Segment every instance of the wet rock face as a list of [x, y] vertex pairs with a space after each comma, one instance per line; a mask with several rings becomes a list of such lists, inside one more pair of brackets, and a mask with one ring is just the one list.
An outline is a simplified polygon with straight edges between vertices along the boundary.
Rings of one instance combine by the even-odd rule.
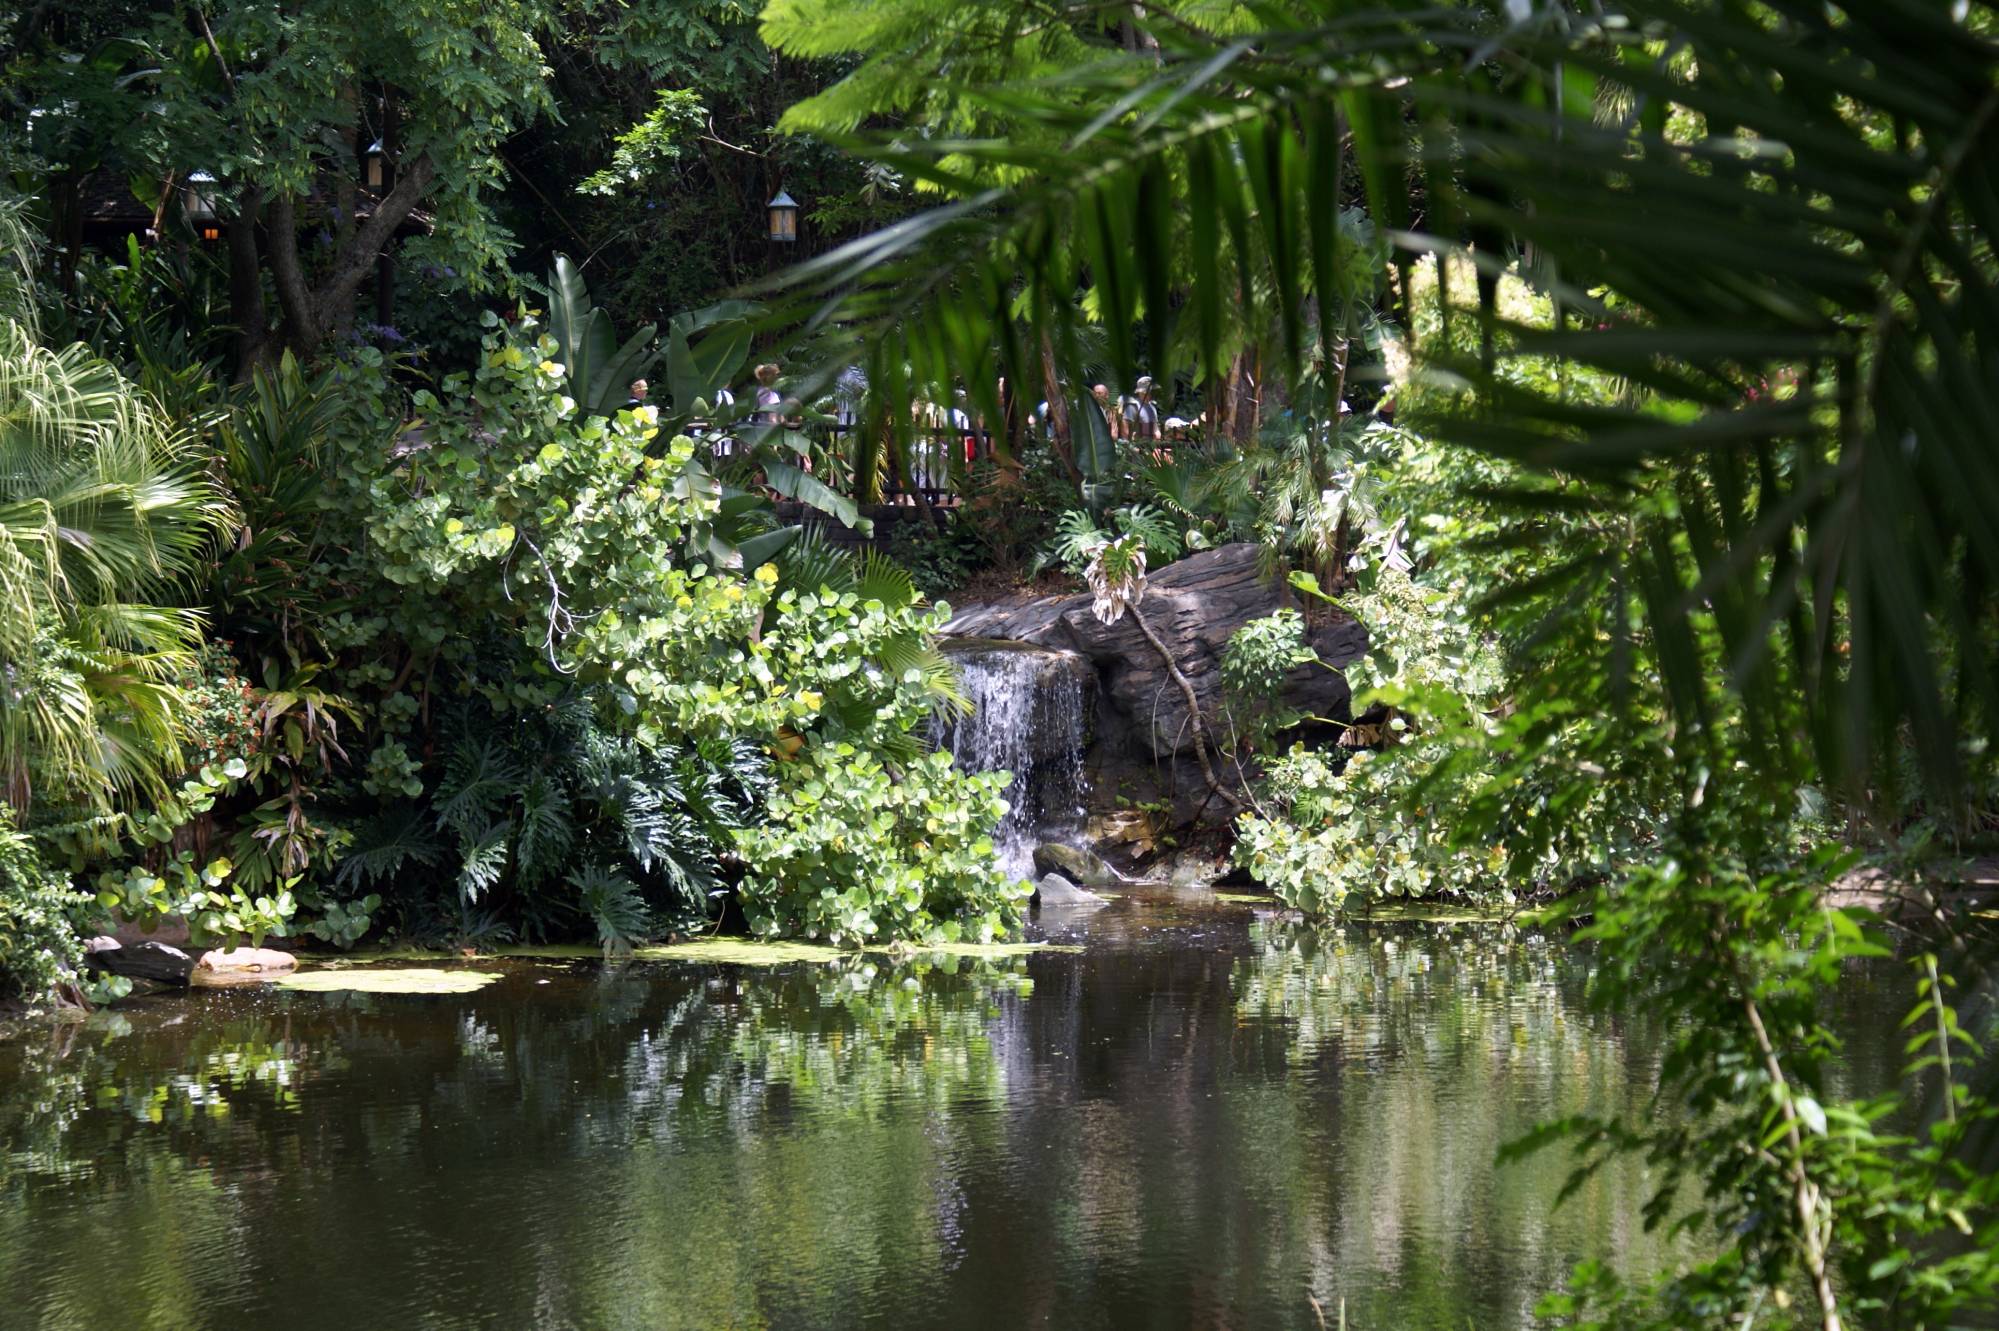
[[1045, 843], [1035, 848], [1033, 855], [1033, 868], [1045, 877], [1057, 877], [1090, 887], [1109, 887], [1122, 881], [1121, 875], [1100, 857], [1091, 851], [1058, 843]]
[[187, 984], [196, 963], [186, 952], [166, 944], [145, 940], [126, 947], [111, 936], [99, 936], [85, 943], [85, 962], [90, 968], [110, 974], [171, 984]]
[[[1209, 793], [1194, 761], [1186, 700], [1130, 614], [1108, 627], [1096, 621], [1087, 593], [1000, 605], [967, 607], [946, 624], [946, 635], [1011, 642], [1076, 654], [1095, 673], [1095, 707], [1086, 759], [1088, 806], [1092, 813], [1156, 805], [1163, 826], [1227, 823], [1235, 810]], [[1152, 574], [1140, 610], [1193, 688], [1204, 719], [1217, 737], [1227, 730], [1218, 723], [1226, 702], [1220, 667], [1229, 637], [1246, 623], [1283, 609], [1299, 609], [1297, 599], [1284, 581], [1261, 573], [1259, 546], [1242, 542], [1191, 555]], [[1307, 663], [1288, 675], [1280, 697], [1291, 710], [1343, 720], [1350, 717], [1350, 691], [1342, 672]], [[1320, 659], [1335, 667], [1354, 661], [1366, 651], [1366, 630], [1351, 621], [1310, 629], [1310, 642]]]
[[[967, 608], [946, 624], [946, 634], [1018, 642], [1075, 652], [1090, 661], [1101, 680], [1100, 742], [1129, 737], [1151, 758], [1164, 759], [1192, 750], [1186, 703], [1157, 654], [1129, 614], [1111, 626], [1096, 621], [1088, 594], [1038, 599], [1017, 605]], [[1221, 659], [1230, 635], [1250, 621], [1298, 604], [1288, 585], [1261, 573], [1259, 546], [1240, 542], [1196, 554], [1165, 567], [1152, 576], [1140, 609], [1193, 687], [1205, 719], [1215, 720], [1222, 706]], [[1282, 690], [1285, 705], [1321, 716], [1344, 717], [1351, 695], [1341, 673], [1310, 664], [1294, 669]], [[1321, 659], [1337, 667], [1365, 652], [1366, 633], [1358, 624], [1350, 622], [1314, 628], [1310, 641]]]

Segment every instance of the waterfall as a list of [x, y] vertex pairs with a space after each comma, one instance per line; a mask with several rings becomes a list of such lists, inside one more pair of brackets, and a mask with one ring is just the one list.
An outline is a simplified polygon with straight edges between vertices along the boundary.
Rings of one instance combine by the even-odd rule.
[[1075, 654], [997, 640], [957, 639], [941, 644], [958, 671], [962, 689], [975, 708], [970, 715], [947, 717], [935, 736], [960, 769], [973, 772], [1010, 771], [1014, 780], [1004, 793], [1010, 808], [994, 835], [1004, 867], [1011, 873], [1032, 879], [1032, 851], [1041, 842], [1074, 839], [1082, 832], [1085, 779], [1083, 761], [1095, 676], [1087, 661]]

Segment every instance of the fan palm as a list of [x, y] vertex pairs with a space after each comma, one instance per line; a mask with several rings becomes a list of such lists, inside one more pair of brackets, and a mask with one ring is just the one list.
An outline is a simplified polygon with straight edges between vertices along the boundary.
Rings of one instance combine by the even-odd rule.
[[153, 603], [160, 594], [193, 571], [224, 507], [188, 447], [112, 367], [78, 345], [59, 351], [44, 347], [18, 322], [0, 320], [0, 672], [0, 768], [9, 801], [24, 808], [33, 793], [99, 804], [122, 792], [156, 786], [178, 766], [179, 695], [173, 681], [200, 640], [200, 618], [194, 611]]
[[[952, 197], [949, 203], [799, 266], [783, 279], [794, 313], [846, 325], [860, 345], [899, 347], [916, 369], [914, 393], [976, 348], [1025, 381], [1042, 336], [1063, 347], [1086, 319], [1100, 320], [1118, 370], [1136, 374], [1141, 347], [1185, 346], [1212, 373], [1241, 328], [1273, 327], [1294, 377], [1316, 338], [1325, 364], [1339, 361], [1339, 324], [1312, 315], [1349, 286], [1342, 181], [1358, 180], [1397, 257], [1396, 314], [1413, 333], [1411, 272], [1438, 256], [1463, 256], [1477, 272], [1469, 291], [1453, 291], [1443, 262], [1427, 298], [1448, 312], [1416, 356], [1469, 390], [1432, 430], [1560, 477], [1621, 536], [1550, 569], [1538, 590], [1555, 606], [1603, 606], [1594, 669], [1621, 670], [1641, 624], [1668, 702], [1688, 737], [1710, 734], [1722, 680], [1753, 715], [1797, 717], [1759, 737], [1774, 771], [1819, 771], [1860, 790], [1906, 738], [1939, 790], [1962, 790], [1969, 736], [1999, 707], [1999, 316], [1993, 239], [1999, 235], [1999, 53], [1991, 4], [1696, 4], [1627, 0], [1577, 13], [1557, 3], [1484, 9], [1299, 0], [1255, 10], [1257, 31], [1218, 35], [1156, 6], [1147, 59], [1113, 52], [1050, 83], [953, 89], [1028, 134], [881, 144], [870, 155]], [[1641, 390], [1619, 405], [1578, 404], [1559, 387], [1523, 389], [1495, 371], [1510, 351], [1554, 356], [1625, 377]], [[1530, 280], [1556, 302], [1546, 326], [1508, 324], [1492, 298], [1502, 272]]]

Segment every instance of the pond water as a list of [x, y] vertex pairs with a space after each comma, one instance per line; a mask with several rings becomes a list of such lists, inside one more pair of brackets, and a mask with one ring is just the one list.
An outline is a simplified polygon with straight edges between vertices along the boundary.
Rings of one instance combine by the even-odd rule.
[[[1637, 1270], [1670, 1255], [1636, 1221], [1643, 1171], [1623, 1165], [1551, 1211], [1568, 1164], [1558, 1153], [1498, 1168], [1498, 1146], [1553, 1114], [1647, 1107], [1660, 1032], [1644, 1018], [1606, 1020], [1583, 1010], [1590, 959], [1558, 936], [1489, 926], [1371, 925], [1315, 936], [1247, 906], [1127, 899], [1044, 936], [1073, 948], [995, 962], [867, 962], [760, 969], [679, 963], [478, 962], [504, 978], [477, 993], [426, 995], [232, 991], [156, 999], [0, 1043], [0, 1328], [230, 1328], [264, 1321], [309, 1328], [1317, 1327], [1381, 1328], [1512, 1328], [1585, 1255]], [[1905, 994], [1885, 971], [1855, 975], [1841, 995], [1861, 1050], [1889, 1051]], [[1846, 1075], [1877, 1083], [1886, 1070], [1856, 1059]]]

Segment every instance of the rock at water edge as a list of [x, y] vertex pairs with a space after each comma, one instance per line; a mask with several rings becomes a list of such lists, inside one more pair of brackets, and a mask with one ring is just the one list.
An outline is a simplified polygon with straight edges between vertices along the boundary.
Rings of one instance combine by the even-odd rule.
[[193, 986], [218, 988], [265, 982], [296, 969], [297, 961], [292, 954], [264, 948], [236, 948], [227, 950], [214, 950], [204, 953], [195, 966], [189, 981]]
[[1034, 896], [1035, 900], [1042, 909], [1074, 906], [1096, 906], [1108, 904], [1106, 898], [1083, 889], [1058, 873], [1047, 873], [1037, 882]]
[[1059, 875], [1088, 887], [1114, 886], [1123, 881], [1122, 876], [1103, 859], [1090, 851], [1056, 843], [1043, 843], [1033, 851], [1033, 865], [1036, 873]]
[[172, 984], [187, 984], [197, 962], [182, 950], [159, 942], [148, 941], [124, 946], [108, 935], [90, 939], [85, 945], [85, 962], [91, 968], [115, 975]]

